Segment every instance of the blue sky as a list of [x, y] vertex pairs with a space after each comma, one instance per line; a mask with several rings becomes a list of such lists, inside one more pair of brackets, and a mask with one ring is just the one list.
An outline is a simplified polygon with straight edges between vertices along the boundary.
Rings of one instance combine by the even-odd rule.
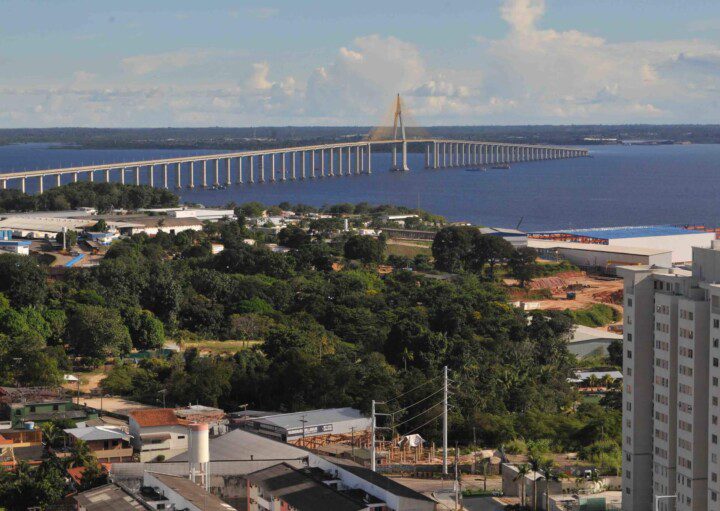
[[385, 117], [395, 91], [401, 92], [416, 124], [622, 123], [720, 123], [720, 2], [693, 0], [566, 0], [310, 1], [251, 2], [222, 0], [62, 1], [0, 0], [0, 127], [83, 126], [203, 126], [379, 124]]

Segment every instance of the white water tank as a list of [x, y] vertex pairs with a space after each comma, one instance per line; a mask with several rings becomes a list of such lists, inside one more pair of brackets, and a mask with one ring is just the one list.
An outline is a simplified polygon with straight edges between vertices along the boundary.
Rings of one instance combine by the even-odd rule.
[[208, 424], [202, 423], [191, 423], [189, 426], [189, 434], [188, 457], [189, 463], [194, 466], [201, 464], [205, 464], [210, 461], [209, 446], [209, 428]]

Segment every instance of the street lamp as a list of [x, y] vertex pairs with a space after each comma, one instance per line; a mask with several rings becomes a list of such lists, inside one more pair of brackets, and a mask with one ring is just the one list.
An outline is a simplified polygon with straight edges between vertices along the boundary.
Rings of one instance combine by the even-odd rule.
[[654, 507], [655, 511], [659, 511], [659, 503], [661, 499], [677, 499], [677, 494], [673, 494], [675, 495], [656, 495], [654, 498], [655, 505]]

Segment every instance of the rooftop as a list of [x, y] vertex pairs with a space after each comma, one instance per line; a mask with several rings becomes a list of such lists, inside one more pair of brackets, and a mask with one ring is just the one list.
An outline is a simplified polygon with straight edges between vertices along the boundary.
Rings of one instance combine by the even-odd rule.
[[602, 239], [636, 238], [643, 237], [667, 236], [699, 234], [708, 234], [701, 231], [690, 230], [675, 226], [669, 225], [657, 225], [653, 226], [627, 226], [579, 229], [573, 229], [541, 232], [536, 234], [566, 234], [574, 236]]
[[645, 247], [633, 247], [614, 245], [606, 245], [591, 243], [590, 244], [566, 241], [559, 241], [539, 239], [531, 239], [528, 240], [528, 246], [537, 249], [565, 249], [619, 254], [645, 256], [650, 256], [671, 253], [672, 250]]
[[65, 433], [72, 436], [77, 439], [82, 440], [86, 442], [91, 441], [114, 440], [122, 440], [129, 441], [131, 437], [120, 429], [103, 426], [89, 426], [91, 427], [75, 428], [69, 428], [64, 430]]
[[287, 430], [297, 429], [302, 430], [304, 424], [305, 429], [318, 426], [346, 421], [364, 420], [368, 420], [368, 428], [370, 425], [370, 419], [361, 414], [359, 410], [347, 407], [348, 408], [340, 408], [313, 410], [281, 414], [274, 414], [263, 417], [258, 417], [249, 419], [250, 421], [267, 423]]
[[139, 511], [145, 509], [138, 501], [115, 484], [107, 484], [79, 494], [74, 497], [77, 503], [88, 511]]
[[177, 425], [183, 424], [179, 418], [175, 414], [173, 409], [167, 408], [159, 408], [155, 409], [132, 410], [128, 415], [137, 422], [140, 427], [151, 427]]
[[[211, 461], [251, 461], [271, 460], [273, 465], [281, 461], [290, 462], [294, 466], [300, 467], [304, 465], [303, 460], [309, 455], [306, 450], [241, 429], [237, 429], [218, 437], [211, 439], [209, 443]], [[174, 457], [170, 461], [175, 462], [188, 461], [187, 452]]]
[[151, 472], [149, 474], [169, 489], [183, 497], [187, 501], [203, 511], [229, 511], [235, 509], [204, 489], [204, 488], [185, 477], [181, 477]]
[[578, 342], [601, 339], [614, 340], [622, 340], [624, 336], [604, 329], [599, 329], [580, 325], [576, 325], [573, 336], [570, 342]]
[[363, 479], [377, 487], [381, 488], [396, 496], [419, 500], [434, 502], [433, 500], [426, 496], [381, 474], [374, 472], [367, 468], [354, 464], [338, 462], [337, 459], [329, 458], [328, 460], [339, 468], [347, 471], [354, 475]]
[[285, 463], [281, 463], [249, 474], [246, 477], [250, 484], [261, 487], [274, 497], [279, 498], [300, 511], [358, 511], [366, 508], [366, 506], [318, 481], [302, 470], [298, 470]]

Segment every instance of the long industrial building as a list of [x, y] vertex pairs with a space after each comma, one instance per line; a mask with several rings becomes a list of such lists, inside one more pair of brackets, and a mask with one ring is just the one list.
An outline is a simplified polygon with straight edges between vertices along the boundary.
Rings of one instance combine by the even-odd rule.
[[366, 437], [371, 426], [371, 420], [361, 414], [358, 410], [351, 408], [336, 408], [281, 414], [268, 414], [261, 416], [251, 416], [239, 423], [242, 428], [271, 438], [296, 445], [312, 448], [335, 443], [348, 443], [352, 440], [357, 446], [366, 443]]
[[[593, 246], [623, 247], [625, 249], [632, 247], [636, 253], [639, 249], [653, 249], [665, 252], [670, 251], [672, 264], [677, 264], [690, 262], [692, 258], [692, 247], [699, 247], [708, 248], [716, 237], [715, 232], [708, 232], [669, 225], [657, 225], [655, 226], [632, 226], [561, 230], [532, 233], [531, 237], [537, 240], [544, 240], [556, 242], [570, 242], [578, 245]], [[618, 251], [619, 255], [630, 256], [634, 254]]]
[[591, 270], [597, 270], [607, 273], [614, 273], [616, 267], [626, 265], [645, 265], [672, 266], [672, 249], [666, 249], [607, 245], [538, 239], [529, 238], [528, 243], [529, 247], [536, 249], [540, 258], [550, 261], [567, 261], [581, 268]]
[[660, 510], [701, 511], [720, 508], [720, 446], [718, 442], [720, 405], [720, 242], [715, 242], [713, 248], [693, 248], [691, 270], [644, 266], [619, 268], [618, 273], [624, 278], [625, 312], [624, 325], [623, 458], [623, 511], [642, 511], [653, 509], [655, 498]]

